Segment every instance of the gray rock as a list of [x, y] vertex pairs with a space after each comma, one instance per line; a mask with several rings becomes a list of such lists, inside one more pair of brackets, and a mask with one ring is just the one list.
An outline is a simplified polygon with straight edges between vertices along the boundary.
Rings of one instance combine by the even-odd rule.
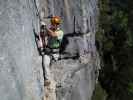
[[[97, 25], [98, 9], [97, 5], [98, 1], [96, 0], [47, 0], [49, 1], [43, 0], [38, 1], [40, 2], [38, 8], [41, 13], [42, 11], [45, 17], [46, 17], [50, 15], [57, 15], [62, 17], [63, 21], [62, 29], [64, 30], [65, 34], [65, 36], [64, 36], [66, 40], [64, 44], [65, 48], [64, 52], [68, 54], [63, 54], [62, 53], [61, 58], [70, 58], [70, 59], [63, 59], [60, 61], [53, 63], [51, 67], [51, 74], [53, 74], [54, 81], [55, 81], [57, 85], [56, 90], [56, 99], [53, 100], [91, 100], [91, 96], [92, 96], [96, 81], [98, 76], [97, 71], [99, 66], [97, 62], [99, 62], [99, 59], [96, 52], [95, 41], [95, 33], [97, 30]], [[78, 54], [79, 55], [79, 59], [77, 56], [77, 59], [73, 60], [72, 57], [77, 55]], [[46, 19], [45, 22], [47, 22]]]
[[[63, 52], [67, 52], [67, 54], [62, 54], [61, 57], [72, 57], [78, 54], [80, 58], [74, 59], [63, 59], [53, 63], [51, 67], [51, 72], [56, 83], [56, 100], [90, 100], [93, 92], [98, 74], [96, 72], [99, 66], [99, 58], [95, 48], [95, 33], [97, 29], [97, 19], [98, 15], [97, 0], [0, 0], [0, 100], [42, 100], [43, 96], [46, 94], [44, 90], [44, 79], [42, 65], [42, 60], [38, 53], [34, 37], [34, 29], [37, 34], [39, 31], [39, 19], [38, 12], [43, 12], [44, 16], [55, 15], [60, 15], [63, 19], [63, 23], [61, 27], [63, 28], [68, 43], [66, 44]], [[75, 17], [75, 22], [73, 21]]]
[[33, 0], [0, 0], [0, 51], [0, 100], [41, 100], [42, 96], [44, 95], [43, 90], [43, 77], [41, 63], [41, 59], [38, 55], [34, 39], [33, 29], [35, 26], [37, 30], [37, 27], [38, 19], [36, 15], [36, 9]]

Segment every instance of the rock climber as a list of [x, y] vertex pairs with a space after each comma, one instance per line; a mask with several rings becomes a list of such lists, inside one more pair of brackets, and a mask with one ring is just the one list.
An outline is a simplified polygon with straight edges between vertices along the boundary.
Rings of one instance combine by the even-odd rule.
[[59, 53], [61, 42], [62, 41], [64, 32], [60, 29], [61, 19], [59, 16], [53, 16], [50, 21], [51, 21], [51, 24], [49, 28], [46, 26], [44, 22], [42, 22], [40, 36], [41, 39], [39, 40], [41, 40], [40, 45], [40, 49], [42, 53], [43, 55], [44, 53], [43, 59], [45, 70], [45, 84], [46, 86], [50, 84], [51, 77], [50, 70], [50, 65], [53, 60], [56, 61], [59, 59]]

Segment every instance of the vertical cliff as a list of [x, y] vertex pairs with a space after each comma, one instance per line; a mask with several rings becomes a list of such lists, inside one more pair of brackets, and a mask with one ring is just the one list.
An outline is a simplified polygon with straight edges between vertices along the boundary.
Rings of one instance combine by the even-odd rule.
[[41, 58], [39, 58], [36, 47], [34, 39], [33, 28], [35, 27], [37, 31], [38, 21], [38, 19], [36, 15], [36, 11], [35, 4], [33, 0], [0, 0], [0, 100], [40, 100], [43, 95], [43, 77], [41, 63]]
[[[40, 0], [38, 3], [38, 9], [41, 16], [42, 20], [50, 20], [48, 19], [43, 19], [47, 17], [47, 16], [54, 15], [62, 16], [63, 22], [62, 26], [61, 26], [65, 33], [64, 39], [65, 39], [63, 43], [64, 50], [61, 56], [61, 60], [57, 62], [53, 62], [52, 66], [51, 67], [51, 73], [53, 76], [53, 85], [50, 87], [47, 87], [45, 92], [46, 96], [45, 96], [48, 100], [53, 97], [54, 97], [54, 100], [91, 100], [91, 97], [94, 89], [97, 76], [97, 72], [99, 60], [96, 52], [95, 45], [95, 33], [97, 29], [98, 8], [97, 5], [98, 1], [96, 0], [45, 0]], [[72, 60], [72, 57], [77, 56], [77, 55], [80, 56]], [[56, 92], [57, 93], [52, 95], [51, 91]], [[68, 54], [64, 54], [64, 52], [66, 53]], [[67, 58], [69, 59], [64, 59]]]
[[[97, 29], [97, 23], [98, 11], [97, 4], [98, 0], [11, 0], [1, 0], [0, 3], [0, 64], [0, 100], [42, 100], [44, 95], [44, 100], [91, 100], [91, 98], [95, 85], [98, 73], [97, 72], [99, 65], [99, 58], [95, 48], [95, 33]], [[51, 87], [46, 87], [44, 90], [44, 85], [42, 65], [42, 59], [38, 54], [34, 38], [34, 31], [38, 33], [39, 31], [39, 18], [38, 14], [41, 15], [41, 18], [46, 17], [50, 15], [57, 15], [61, 16], [63, 20], [62, 29], [64, 30], [65, 34], [63, 42], [63, 49], [61, 55], [62, 59], [56, 62], [53, 62], [51, 66], [51, 74], [53, 77], [53, 83]]]

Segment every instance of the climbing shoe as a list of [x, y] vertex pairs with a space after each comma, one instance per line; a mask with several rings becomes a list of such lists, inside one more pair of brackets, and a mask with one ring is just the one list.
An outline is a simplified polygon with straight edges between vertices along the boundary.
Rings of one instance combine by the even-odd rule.
[[44, 82], [44, 86], [49, 86], [51, 82], [49, 81], [51, 80], [45, 80]]

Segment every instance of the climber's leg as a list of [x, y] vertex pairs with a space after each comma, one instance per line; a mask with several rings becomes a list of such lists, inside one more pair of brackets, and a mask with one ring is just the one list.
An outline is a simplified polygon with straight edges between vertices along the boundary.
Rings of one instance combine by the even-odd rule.
[[44, 64], [45, 70], [45, 76], [46, 80], [50, 80], [51, 79], [50, 68], [50, 56], [48, 55], [44, 55], [44, 60], [43, 58], [44, 62], [43, 60]]

